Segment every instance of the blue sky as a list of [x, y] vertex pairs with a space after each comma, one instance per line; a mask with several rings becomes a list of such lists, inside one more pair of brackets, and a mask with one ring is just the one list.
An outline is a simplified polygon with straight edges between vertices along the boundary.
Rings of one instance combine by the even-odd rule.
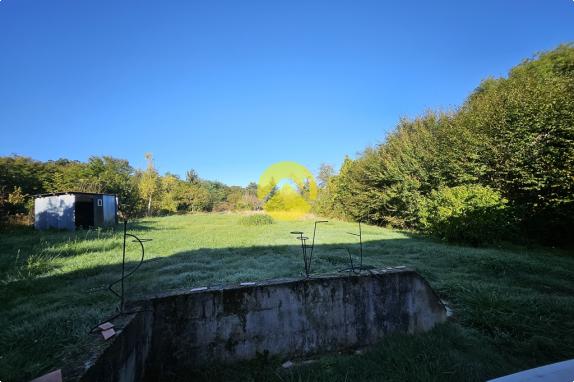
[[537, 52], [574, 40], [574, 2], [570, 0], [407, 1], [236, 1], [0, 0], [0, 155], [19, 154], [42, 160], [61, 158], [85, 160], [92, 155], [109, 155], [127, 159], [136, 167], [145, 167], [144, 152], [153, 152], [158, 169], [183, 175], [187, 169], [194, 168], [202, 177], [242, 185], [257, 179], [268, 165], [281, 160], [297, 161], [315, 172], [322, 161], [338, 166], [346, 154], [353, 157], [367, 146], [382, 142], [401, 116], [415, 116], [430, 108], [455, 108], [486, 76], [503, 76], [513, 66]]

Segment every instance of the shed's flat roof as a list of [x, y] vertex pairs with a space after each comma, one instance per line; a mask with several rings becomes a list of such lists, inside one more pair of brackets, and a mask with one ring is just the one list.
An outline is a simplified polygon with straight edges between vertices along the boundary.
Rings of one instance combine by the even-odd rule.
[[79, 192], [74, 191], [70, 191], [68, 192], [61, 192], [47, 193], [34, 195], [35, 198], [42, 197], [50, 196], [67, 195], [73, 195], [77, 194], [82, 195], [102, 195], [117, 196], [116, 194], [102, 193]]

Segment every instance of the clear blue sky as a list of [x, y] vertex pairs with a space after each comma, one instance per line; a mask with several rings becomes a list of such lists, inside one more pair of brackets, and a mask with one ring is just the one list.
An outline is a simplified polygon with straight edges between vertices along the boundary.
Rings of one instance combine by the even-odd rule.
[[127, 159], [136, 167], [145, 167], [144, 152], [153, 152], [158, 170], [183, 174], [192, 167], [203, 177], [243, 185], [257, 178], [268, 165], [281, 160], [297, 161], [315, 172], [322, 161], [339, 166], [345, 155], [353, 157], [367, 146], [381, 142], [401, 116], [415, 116], [430, 108], [457, 107], [485, 76], [504, 76], [510, 68], [538, 51], [552, 49], [561, 43], [574, 41], [574, 0], [404, 1], [309, 1], [75, 0], [0, 0], [0, 155], [19, 154], [42, 160], [61, 158], [85, 160], [92, 155], [109, 155]]

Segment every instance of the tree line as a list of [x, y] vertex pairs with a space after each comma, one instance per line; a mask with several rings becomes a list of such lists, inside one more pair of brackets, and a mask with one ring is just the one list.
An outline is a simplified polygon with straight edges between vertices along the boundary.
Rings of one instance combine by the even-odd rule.
[[31, 223], [33, 215], [34, 196], [39, 194], [71, 191], [118, 194], [120, 203], [120, 212], [127, 217], [206, 211], [247, 210], [256, 210], [261, 208], [257, 195], [257, 186], [254, 182], [245, 187], [229, 186], [217, 181], [201, 179], [194, 170], [187, 171], [185, 179], [170, 173], [160, 175], [154, 165], [152, 154], [146, 154], [147, 168], [142, 170], [133, 168], [127, 160], [114, 158], [109, 156], [93, 156], [86, 162], [64, 159], [43, 162], [26, 157], [16, 155], [0, 157], [0, 218], [4, 223], [17, 222]]
[[[512, 68], [506, 78], [486, 78], [467, 98], [459, 108], [449, 111], [429, 111], [415, 118], [403, 118], [382, 144], [367, 148], [355, 159], [346, 158], [337, 174], [330, 166], [322, 166], [318, 176], [320, 191], [313, 207], [315, 212], [322, 215], [420, 231], [448, 240], [479, 244], [502, 240], [535, 241], [547, 244], [573, 244], [574, 238], [571, 232], [574, 221], [574, 45], [568, 44], [535, 56]], [[0, 218], [6, 220], [15, 216], [31, 216], [34, 194], [66, 191], [105, 192], [119, 195], [122, 214], [134, 216], [200, 211], [255, 210], [262, 208], [255, 182], [244, 188], [202, 179], [191, 169], [184, 179], [169, 173], [161, 176], [155, 168], [151, 154], [146, 154], [147, 169], [134, 169], [127, 160], [108, 157], [91, 157], [86, 163], [64, 159], [43, 162], [20, 156], [0, 157]], [[297, 190], [303, 196], [306, 190]]]
[[524, 61], [510, 70], [507, 78], [487, 78], [467, 98], [461, 107], [451, 111], [430, 111], [413, 119], [402, 119], [382, 144], [365, 149], [356, 159], [346, 158], [337, 176], [328, 173], [314, 209], [324, 215], [422, 231], [449, 240], [470, 242], [477, 244], [499, 240], [533, 240], [554, 244], [572, 243], [574, 220], [574, 45], [567, 44]]

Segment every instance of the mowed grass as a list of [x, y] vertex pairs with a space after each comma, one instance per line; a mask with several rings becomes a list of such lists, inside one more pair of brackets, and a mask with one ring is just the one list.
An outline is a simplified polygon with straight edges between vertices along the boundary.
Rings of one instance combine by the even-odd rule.
[[[417, 381], [477, 381], [574, 357], [574, 254], [567, 251], [543, 248], [474, 248], [450, 245], [378, 227], [363, 226], [364, 262], [370, 266], [405, 265], [416, 267], [454, 311], [453, 319], [428, 333], [415, 336], [394, 335], [362, 354], [328, 355], [306, 366], [283, 370], [279, 366], [282, 360], [264, 358], [229, 368], [211, 368], [192, 372], [188, 377], [207, 380], [348, 381], [360, 380]], [[114, 312], [118, 302], [105, 288], [120, 275], [122, 233], [119, 225], [116, 230], [100, 230], [69, 232], [38, 232], [27, 230], [0, 234], [0, 381], [25, 381], [51, 370], [86, 358], [96, 339], [87, 333], [91, 327]], [[127, 282], [127, 297], [133, 299], [166, 290], [300, 275], [303, 269], [299, 242], [288, 232], [299, 229], [312, 236], [313, 220], [254, 226], [240, 224], [241, 214], [199, 214], [139, 220], [129, 226], [131, 233], [154, 240], [146, 243], [146, 262]], [[346, 232], [357, 232], [356, 223], [330, 222], [319, 225], [313, 267], [316, 273], [333, 272], [347, 266], [347, 248], [358, 254], [357, 238]], [[139, 253], [135, 244], [130, 242], [128, 254], [130, 267], [137, 263]]]

